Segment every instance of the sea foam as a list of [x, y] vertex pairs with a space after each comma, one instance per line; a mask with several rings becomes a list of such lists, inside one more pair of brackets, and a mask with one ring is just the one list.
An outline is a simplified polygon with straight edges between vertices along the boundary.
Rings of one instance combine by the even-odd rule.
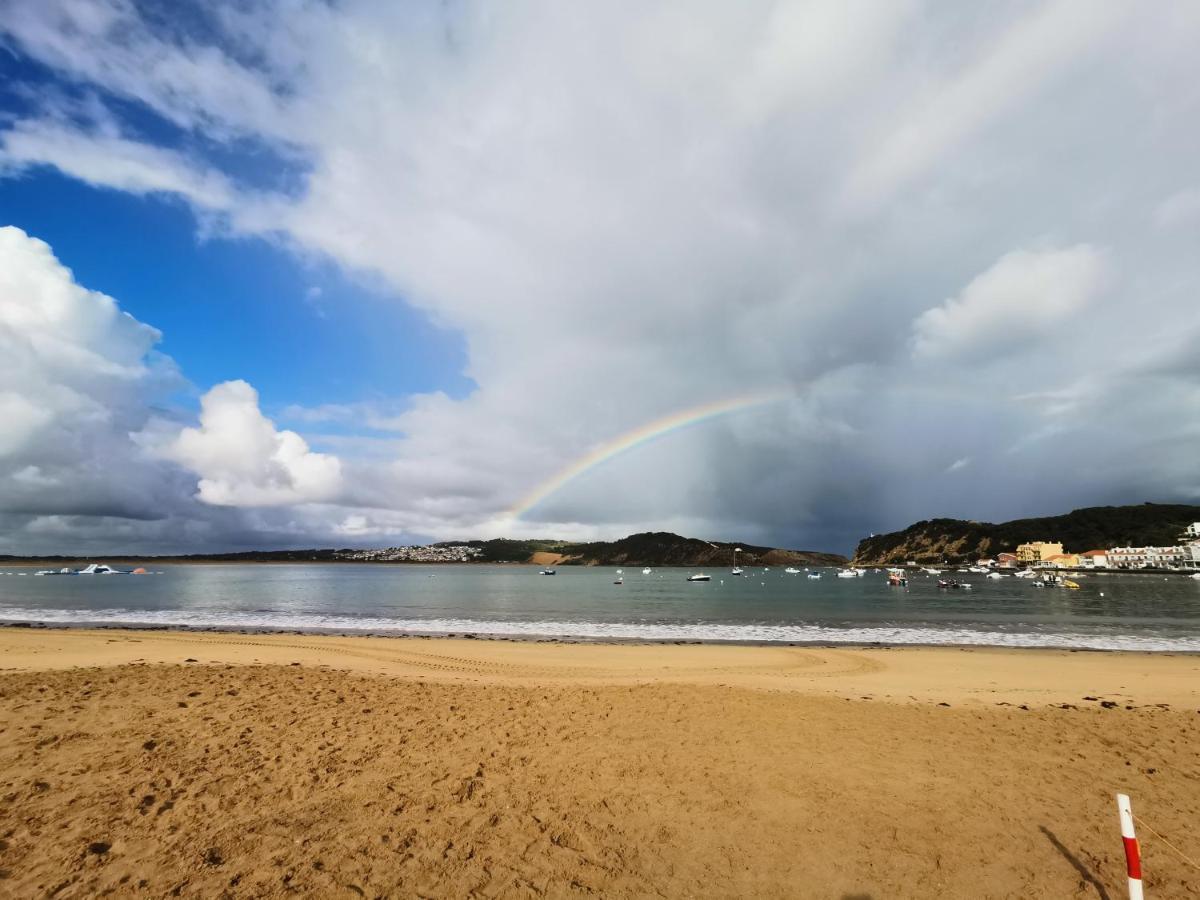
[[883, 624], [837, 627], [826, 624], [772, 624], [701, 622], [647, 623], [643, 622], [523, 621], [453, 618], [384, 618], [256, 611], [91, 609], [70, 610], [0, 607], [0, 623], [41, 623], [60, 626], [173, 627], [193, 629], [299, 631], [394, 635], [417, 634], [424, 635], [469, 634], [492, 637], [630, 641], [684, 641], [752, 643], [931, 645], [1085, 649], [1200, 653], [1200, 636], [1176, 636], [1111, 632], [1052, 631], [1032, 626], [992, 630], [951, 626]]

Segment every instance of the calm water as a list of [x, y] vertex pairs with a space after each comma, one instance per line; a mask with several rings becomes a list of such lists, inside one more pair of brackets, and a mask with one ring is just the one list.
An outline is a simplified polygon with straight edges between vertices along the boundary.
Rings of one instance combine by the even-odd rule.
[[615, 569], [561, 568], [555, 577], [539, 576], [533, 567], [495, 566], [183, 565], [158, 567], [163, 573], [149, 576], [35, 577], [30, 570], [10, 569], [0, 577], [0, 620], [62, 624], [145, 625], [389, 633], [455, 633], [621, 639], [978, 644], [1200, 651], [1200, 582], [1178, 577], [1095, 575], [1080, 579], [1082, 589], [1038, 588], [1021, 579], [986, 580], [982, 575], [952, 574], [975, 585], [972, 591], [939, 591], [934, 577], [915, 576], [907, 589], [888, 587], [882, 574], [838, 580], [829, 569], [819, 582], [774, 569], [740, 578], [715, 569], [710, 583], [688, 583], [686, 569], [624, 570], [624, 585], [614, 586]]

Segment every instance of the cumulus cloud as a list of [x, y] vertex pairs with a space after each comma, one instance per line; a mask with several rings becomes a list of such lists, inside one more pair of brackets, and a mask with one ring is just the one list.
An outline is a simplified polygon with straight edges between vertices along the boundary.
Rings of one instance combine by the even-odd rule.
[[1018, 250], [1008, 253], [966, 285], [961, 294], [922, 314], [914, 323], [913, 353], [921, 359], [971, 356], [978, 361], [981, 354], [1022, 348], [1022, 342], [1037, 338], [1055, 337], [1054, 326], [1070, 326], [1072, 318], [1082, 314], [1104, 284], [1105, 267], [1102, 253], [1089, 245], [1081, 245], [1061, 250], [1033, 251]]
[[330, 501], [336, 497], [341, 487], [341, 463], [336, 457], [311, 451], [302, 437], [289, 430], [279, 431], [259, 410], [257, 392], [246, 381], [236, 380], [217, 385], [202, 397], [199, 427], [183, 429], [165, 453], [200, 475], [197, 496], [202, 502], [222, 506], [273, 506]]
[[80, 286], [45, 243], [12, 226], [0, 228], [0, 433], [0, 511], [111, 512], [136, 517], [154, 518], [163, 485], [161, 471], [135, 464], [141, 452], [130, 436], [149, 419], [149, 405], [181, 382], [171, 361], [153, 352], [160, 333], [120, 310], [113, 298]]
[[[118, 108], [128, 103], [224, 150], [205, 162], [133, 133], [55, 120], [54, 140], [40, 117], [6, 127], [9, 166], [54, 165], [89, 182], [137, 192], [170, 191], [243, 233], [275, 236], [382, 281], [441, 325], [463, 333], [475, 392], [458, 399], [435, 393], [381, 406], [387, 444], [344, 433], [373, 416], [359, 398], [308, 413], [295, 397], [297, 428], [339, 428], [340, 488], [330, 458], [296, 443], [279, 459], [281, 434], [246, 397], [227, 398], [256, 447], [245, 470], [206, 439], [186, 463], [215, 485], [209, 495], [285, 504], [254, 513], [264, 535], [394, 530], [442, 536], [504, 526], [544, 533], [614, 532], [643, 524], [845, 550], [858, 536], [940, 513], [995, 519], [1083, 503], [1191, 496], [1199, 487], [1194, 466], [1195, 368], [1150, 371], [1132, 356], [1174, 346], [1181, 324], [1193, 323], [1200, 262], [1187, 241], [1200, 140], [1199, 11], [1187, 3], [1129, 12], [1073, 1], [953, 10], [901, 2], [856, 18], [844, 3], [550, 4], [323, 4], [295, 0], [194, 10], [204, 29], [165, 25], [124, 0], [26, 1], [4, 22], [12, 45]], [[614, 437], [696, 405], [770, 391], [791, 399], [670, 435], [585, 474], [513, 523], [506, 516], [540, 483]], [[247, 190], [221, 168], [246, 140], [298, 163], [299, 191]], [[35, 414], [13, 402], [12, 417], [36, 431]], [[947, 461], [965, 459], [971, 468], [947, 479]]]

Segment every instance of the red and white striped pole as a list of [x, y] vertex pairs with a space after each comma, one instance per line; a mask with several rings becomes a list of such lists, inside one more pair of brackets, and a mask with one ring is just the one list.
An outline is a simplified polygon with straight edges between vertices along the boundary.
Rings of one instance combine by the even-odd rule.
[[1143, 900], [1140, 848], [1135, 835], [1133, 816], [1128, 795], [1118, 793], [1117, 800], [1127, 867], [1129, 896], [1131, 900]]

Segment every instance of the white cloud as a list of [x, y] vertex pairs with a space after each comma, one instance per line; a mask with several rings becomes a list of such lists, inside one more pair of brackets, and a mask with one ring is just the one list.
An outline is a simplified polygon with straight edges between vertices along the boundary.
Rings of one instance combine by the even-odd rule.
[[24, 120], [0, 136], [0, 167], [19, 171], [35, 165], [53, 166], [65, 174], [93, 185], [117, 189], [136, 194], [167, 194], [180, 195], [203, 210], [222, 211], [234, 206], [235, 193], [226, 178], [217, 172], [200, 168], [173, 152], [121, 137], [107, 129], [86, 132], [53, 120]]
[[223, 506], [271, 506], [333, 501], [342, 487], [341, 464], [336, 457], [313, 452], [299, 435], [291, 431], [279, 431], [259, 410], [257, 392], [246, 382], [238, 380], [217, 385], [202, 397], [199, 427], [183, 429], [166, 451], [167, 455], [200, 475], [197, 496], [202, 502]]
[[1101, 252], [1086, 244], [1060, 250], [1031, 251], [1019, 250], [1008, 253], [965, 286], [961, 294], [922, 314], [913, 324], [913, 354], [922, 359], [962, 358], [969, 354], [976, 360], [991, 353], [1025, 349], [1021, 342], [1058, 337], [1052, 330], [1056, 325], [1070, 328], [1072, 317], [1080, 315], [1105, 284], [1105, 263]]
[[[152, 28], [127, 1], [26, 2], [5, 25], [15, 46], [95, 92], [134, 101], [231, 154], [247, 139], [304, 164], [287, 195], [247, 190], [208, 163], [124, 132], [37, 118], [7, 129], [10, 165], [50, 164], [97, 185], [182, 196], [243, 232], [284, 236], [290, 245], [379, 279], [438, 323], [462, 332], [475, 391], [461, 400], [436, 393], [372, 407], [355, 397], [319, 410], [292, 409], [297, 423], [337, 425], [342, 482], [267, 465], [280, 433], [243, 401], [247, 429], [263, 437], [246, 471], [221, 460], [212, 495], [286, 503], [334, 497], [338, 508], [257, 510], [241, 519], [268, 534], [327, 534], [345, 523], [443, 536], [494, 528], [583, 534], [670, 523], [700, 532], [832, 545], [932, 514], [997, 518], [1086, 501], [1178, 497], [1196, 489], [1187, 434], [1175, 424], [1194, 402], [1194, 367], [1152, 376], [1133, 367], [1130, 348], [1154, 356], [1175, 323], [1192, 322], [1200, 262], [1175, 233], [1145, 234], [1145, 222], [1184, 221], [1200, 137], [1200, 13], [1186, 4], [1137, 11], [1074, 2], [996, 7], [868, 6], [862, 17], [840, 2], [603, 4], [475, 3], [421, 6], [290, 1], [215, 14], [211, 39]], [[791, 387], [794, 400], [669, 435], [585, 475], [514, 524], [504, 514], [540, 483], [613, 437], [706, 401]], [[1135, 387], [1107, 394], [1103, 417], [1081, 401], [1051, 406], [1028, 398], [1066, 392], [1100, 368]], [[353, 455], [354, 428], [387, 428], [389, 460]], [[966, 459], [989, 478], [945, 479], [945, 459]], [[1046, 434], [1034, 453], [1004, 454], [1027, 434]]]

